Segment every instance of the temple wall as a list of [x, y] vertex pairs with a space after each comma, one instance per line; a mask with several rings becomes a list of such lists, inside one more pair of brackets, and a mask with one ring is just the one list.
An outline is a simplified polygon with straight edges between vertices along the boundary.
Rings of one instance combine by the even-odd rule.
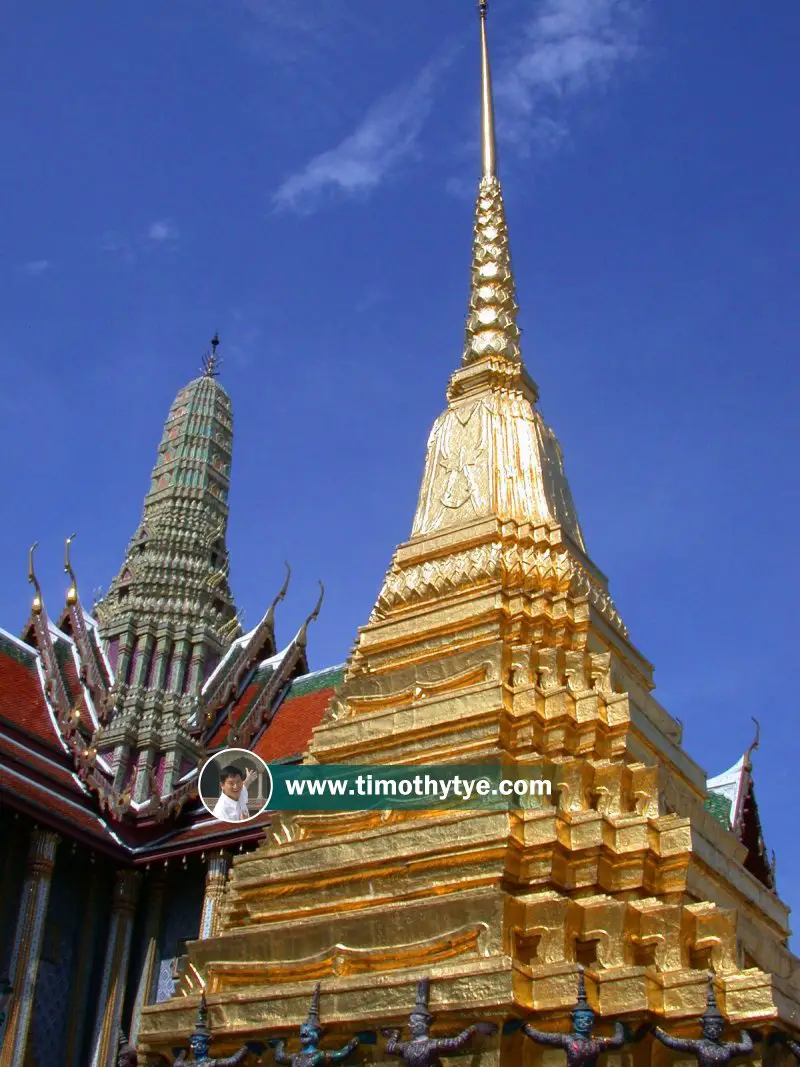
[[25, 858], [27, 854], [30, 823], [7, 807], [0, 807], [0, 840], [3, 844], [0, 865], [1, 880], [0, 885], [0, 979], [8, 976], [12, 949], [25, 873]]
[[166, 891], [164, 920], [159, 940], [156, 988], [154, 1002], [160, 1002], [172, 996], [172, 977], [176, 961], [186, 953], [186, 942], [195, 940], [198, 936], [204, 895], [205, 873], [201, 865], [193, 862], [187, 870], [173, 872]]
[[70, 854], [69, 846], [62, 843], [56, 857], [52, 886], [44, 928], [41, 954], [36, 984], [30, 1041], [35, 1064], [43, 1066], [51, 1061], [54, 1049], [65, 1056], [71, 1004], [70, 990], [74, 987], [73, 978], [78, 970], [90, 966], [90, 962], [81, 957], [80, 942], [82, 902], [85, 897], [87, 857]]

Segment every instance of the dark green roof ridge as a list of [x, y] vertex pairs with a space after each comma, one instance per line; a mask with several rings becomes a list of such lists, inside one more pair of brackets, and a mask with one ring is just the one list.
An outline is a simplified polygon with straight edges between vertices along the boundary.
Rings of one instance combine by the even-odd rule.
[[30, 669], [34, 667], [37, 654], [36, 650], [31, 647], [21, 647], [20, 644], [9, 637], [4, 633], [0, 632], [0, 651], [19, 664]]
[[343, 679], [346, 666], [342, 664], [298, 677], [292, 681], [286, 698], [287, 700], [306, 695], [325, 689], [332, 688], [340, 684]]

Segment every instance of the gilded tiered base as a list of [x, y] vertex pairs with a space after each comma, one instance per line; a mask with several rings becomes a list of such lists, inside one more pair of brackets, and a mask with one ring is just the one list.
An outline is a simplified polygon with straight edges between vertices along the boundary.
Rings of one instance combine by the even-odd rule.
[[[183, 996], [144, 1014], [139, 1040], [162, 1052], [192, 1028], [200, 979], [206, 983], [212, 1025], [221, 1052], [256, 1034], [283, 1032], [302, 1021], [313, 982], [321, 979], [323, 1018], [337, 1041], [354, 1031], [402, 1022], [413, 1002], [415, 980], [428, 974], [439, 1028], [450, 1030], [477, 1016], [497, 1019], [534, 1013], [563, 1027], [574, 1001], [577, 963], [587, 967], [590, 997], [600, 1014], [639, 1021], [649, 1013], [669, 1027], [693, 1026], [704, 1007], [708, 968], [718, 974], [720, 1007], [737, 1027], [790, 1023], [799, 1000], [796, 986], [765, 972], [788, 973], [792, 959], [784, 946], [786, 909], [736, 864], [738, 844], [705, 810], [690, 761], [684, 777], [666, 715], [645, 691], [643, 662], [585, 589], [587, 569], [554, 525], [532, 530], [488, 521], [470, 529], [471, 543], [498, 559], [496, 574], [478, 584], [469, 573], [451, 578], [449, 591], [415, 592], [404, 605], [377, 614], [361, 635], [345, 681], [312, 744], [310, 759], [319, 762], [554, 762], [561, 768], [558, 796], [536, 808], [517, 811], [340, 813], [278, 817], [269, 839], [255, 852], [235, 859], [217, 936], [194, 943]], [[514, 1037], [486, 1039], [479, 1057], [487, 1062], [552, 1055]], [[424, 570], [438, 544], [429, 536], [401, 548], [392, 573]], [[650, 1040], [621, 1056], [649, 1059]], [[621, 687], [629, 677], [641, 707]]]

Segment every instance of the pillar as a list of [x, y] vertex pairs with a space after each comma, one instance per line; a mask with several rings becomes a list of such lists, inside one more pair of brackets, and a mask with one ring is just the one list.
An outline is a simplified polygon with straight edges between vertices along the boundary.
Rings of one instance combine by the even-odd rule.
[[101, 889], [101, 880], [92, 856], [90, 861], [86, 889], [84, 911], [78, 945], [77, 959], [79, 964], [74, 973], [69, 1013], [65, 1059], [65, 1067], [78, 1067], [78, 1055], [82, 1044], [85, 1028], [93, 1021], [87, 1007], [89, 1000], [89, 985], [94, 957], [94, 948], [97, 935], [98, 907]]
[[25, 1057], [29, 1032], [45, 922], [59, 837], [52, 831], [35, 827], [31, 833], [27, 860], [26, 877], [21, 899], [9, 971], [10, 983], [13, 991], [0, 1054], [0, 1067], [21, 1067]]
[[116, 1061], [117, 1043], [129, 964], [132, 931], [140, 880], [138, 871], [124, 869], [117, 872], [113, 892], [113, 897], [104, 964], [98, 999], [98, 1011], [95, 1027], [94, 1043], [90, 1063], [91, 1067], [113, 1067]]
[[130, 1044], [135, 1046], [138, 1034], [142, 1008], [153, 1002], [157, 977], [158, 951], [163, 921], [167, 874], [162, 870], [152, 876], [149, 881], [149, 885], [144, 939], [145, 953], [130, 1025], [129, 1038]]
[[200, 925], [199, 940], [214, 936], [218, 932], [220, 917], [220, 910], [231, 860], [230, 854], [222, 849], [208, 856], [207, 863], [205, 889]]

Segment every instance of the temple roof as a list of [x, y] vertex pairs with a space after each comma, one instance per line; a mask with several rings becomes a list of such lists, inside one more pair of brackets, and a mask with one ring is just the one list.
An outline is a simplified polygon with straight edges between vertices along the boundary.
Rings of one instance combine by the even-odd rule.
[[[262, 836], [271, 819], [268, 812], [242, 826], [228, 826], [210, 818], [196, 798], [197, 769], [188, 771], [176, 784], [176, 792], [190, 788], [185, 804], [165, 819], [158, 819], [159, 804], [132, 802], [128, 819], [103, 808], [102, 800], [76, 770], [73, 747], [64, 735], [64, 728], [49, 697], [47, 675], [41, 650], [0, 628], [0, 801], [59, 831], [64, 837], [140, 864], [162, 856], [241, 843]], [[291, 676], [274, 692], [267, 717], [260, 718], [248, 746], [268, 762], [288, 762], [300, 759], [314, 729], [319, 723], [344, 669], [340, 666], [308, 673], [304, 640], [294, 639], [284, 650], [259, 662], [220, 716], [206, 750], [226, 746], [229, 724], [244, 722], [271, 681], [288, 669]], [[81, 680], [80, 657], [70, 636], [48, 621], [48, 630], [70, 705], [81, 710], [79, 736], [91, 735], [98, 723], [87, 686]], [[241, 638], [240, 647], [245, 648], [252, 633]], [[108, 770], [98, 756], [100, 770]]]
[[752, 768], [751, 754], [758, 745], [758, 734], [756, 740], [732, 767], [708, 780], [705, 807], [715, 818], [734, 833], [747, 850], [743, 866], [768, 888], [775, 891], [775, 868], [774, 859], [769, 859], [763, 836], [755, 793]]
[[[712, 801], [712, 807], [715, 814], [724, 812], [729, 827], [733, 828], [741, 813], [741, 800], [745, 784], [745, 756], [743, 755], [732, 767], [707, 781], [707, 789], [712, 796], [721, 799]], [[720, 800], [727, 803], [720, 804]]]

